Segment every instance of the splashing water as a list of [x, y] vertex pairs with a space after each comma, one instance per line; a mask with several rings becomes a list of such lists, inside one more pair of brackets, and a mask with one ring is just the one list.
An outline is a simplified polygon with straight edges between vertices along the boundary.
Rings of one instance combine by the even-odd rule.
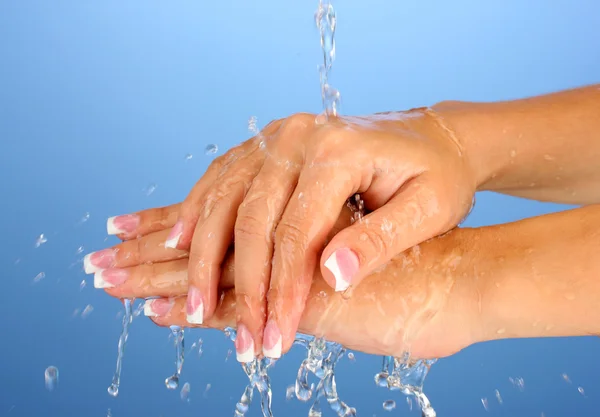
[[176, 352], [176, 369], [174, 374], [166, 379], [165, 382], [166, 388], [172, 390], [177, 389], [179, 385], [179, 381], [183, 365], [184, 359], [184, 329], [178, 326], [171, 326], [170, 328], [173, 336]]
[[335, 11], [330, 1], [326, 0], [320, 0], [318, 8], [315, 14], [315, 22], [320, 34], [321, 47], [323, 54], [323, 64], [319, 66], [319, 70], [322, 102], [324, 110], [324, 119], [327, 120], [329, 116], [336, 116], [340, 101], [340, 93], [329, 84], [329, 77], [335, 57], [335, 40], [336, 18]]
[[[249, 383], [245, 388], [240, 400], [236, 405], [235, 414], [236, 417], [244, 417], [248, 411], [254, 395], [254, 390], [257, 389], [261, 399], [261, 406], [263, 417], [273, 417], [271, 406], [272, 402], [272, 393], [268, 371], [277, 361], [269, 358], [255, 359], [251, 362], [242, 364], [242, 367], [249, 379]], [[225, 334], [231, 341], [235, 342], [237, 334], [235, 329], [228, 327], [223, 330]]]
[[124, 307], [124, 314], [122, 322], [122, 330], [118, 344], [118, 353], [115, 372], [111, 384], [107, 390], [109, 394], [114, 397], [118, 396], [122, 368], [122, 364], [125, 348], [129, 333], [129, 329], [133, 319], [132, 308], [133, 300], [129, 299], [122, 300]]
[[423, 417], [436, 417], [436, 412], [432, 407], [428, 398], [423, 392], [423, 384], [430, 368], [437, 360], [415, 360], [411, 359], [409, 354], [405, 353], [402, 357], [396, 358], [389, 356], [383, 357], [383, 363], [382, 372], [375, 375], [375, 382], [378, 386], [387, 388], [393, 391], [400, 390], [404, 395], [414, 396], [421, 409]]
[[[298, 334], [296, 337], [295, 343], [307, 348], [308, 352], [307, 357], [302, 363], [298, 371], [295, 387], [296, 398], [302, 401], [306, 402], [310, 400], [314, 397], [313, 403], [309, 411], [309, 417], [319, 417], [322, 415], [321, 406], [321, 401], [324, 397], [331, 410], [341, 417], [345, 417], [356, 416], [356, 410], [343, 402], [339, 397], [337, 393], [335, 378], [335, 366], [344, 354], [345, 350], [339, 343], [328, 342], [324, 339]], [[308, 380], [309, 374], [313, 374], [319, 381], [315, 389], [314, 384], [309, 385]]]

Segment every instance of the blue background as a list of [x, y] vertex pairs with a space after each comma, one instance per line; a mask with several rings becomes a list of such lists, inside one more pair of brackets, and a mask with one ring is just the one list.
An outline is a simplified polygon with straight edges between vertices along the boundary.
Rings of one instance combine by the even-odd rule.
[[[157, 328], [142, 316], [134, 320], [125, 358], [120, 397], [113, 399], [105, 392], [114, 371], [121, 305], [93, 287], [91, 280], [83, 274], [76, 249], [83, 245], [87, 253], [117, 242], [114, 238], [105, 239], [106, 217], [182, 200], [213, 158], [203, 153], [207, 144], [218, 144], [219, 154], [248, 137], [247, 118], [257, 116], [260, 125], [298, 111], [321, 111], [317, 66], [322, 58], [313, 16], [318, 1], [65, 1], [0, 0], [0, 215], [1, 222], [0, 363], [0, 416], [105, 416], [110, 407], [113, 416], [230, 416], [247, 380], [235, 360], [225, 360], [231, 344], [220, 332], [189, 331], [186, 345], [203, 337], [205, 355], [188, 354], [182, 379], [191, 383], [190, 403], [180, 401], [178, 392], [166, 391], [163, 380], [174, 371], [174, 352], [166, 329]], [[600, 81], [600, 3], [596, 0], [505, 0], [501, 2], [456, 1], [341, 0], [334, 2], [338, 13], [337, 56], [330, 82], [342, 92], [342, 114], [361, 114], [429, 105], [444, 99], [499, 100], [534, 95]], [[597, 415], [600, 404], [600, 339], [594, 338], [494, 342], [475, 346], [435, 365], [424, 387], [440, 416], [547, 416]], [[374, 386], [373, 376], [380, 368], [380, 359], [357, 353], [355, 361], [344, 359], [338, 368], [338, 392], [364, 416], [409, 415], [404, 398]], [[565, 208], [495, 195], [480, 195], [468, 225], [499, 223]], [[309, 405], [285, 399], [285, 387], [292, 383], [303, 352], [296, 350], [279, 362], [273, 373], [275, 416], [305, 416]], [[60, 368], [60, 384], [54, 392], [45, 391], [43, 373], [50, 364]], [[395, 398], [399, 405], [393, 413], [382, 410], [382, 400]], [[95, 309], [85, 320], [72, 314], [90, 303]], [[524, 377], [525, 391], [520, 393], [507, 378]], [[43, 232], [49, 241], [36, 250], [35, 239]], [[43, 270], [47, 277], [34, 285], [33, 278]], [[494, 399], [495, 388], [503, 395], [503, 406]], [[481, 397], [489, 398], [489, 413], [482, 407]], [[261, 415], [257, 402], [248, 415]], [[149, 197], [145, 191], [153, 183], [158, 187]], [[564, 382], [561, 373], [567, 372], [574, 384]], [[88, 222], [79, 223], [85, 212], [91, 213]], [[88, 286], [80, 291], [80, 280], [87, 279]]]

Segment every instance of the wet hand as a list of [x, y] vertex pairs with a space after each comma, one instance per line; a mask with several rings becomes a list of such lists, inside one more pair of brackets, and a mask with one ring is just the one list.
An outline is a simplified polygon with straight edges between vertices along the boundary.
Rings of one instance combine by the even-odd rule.
[[[179, 217], [166, 241], [167, 246], [190, 251], [190, 290], [188, 318], [191, 323], [200, 323], [214, 312], [217, 302], [221, 265], [231, 244], [236, 241], [236, 291], [239, 322], [251, 335], [255, 350], [276, 358], [291, 346], [311, 283], [312, 272], [317, 264], [326, 282], [338, 291], [345, 291], [350, 285], [355, 286], [368, 274], [386, 263], [395, 254], [454, 227], [468, 213], [476, 185], [466, 155], [461, 153], [461, 144], [430, 110], [417, 109], [409, 112], [366, 117], [338, 118], [324, 125], [315, 124], [314, 115], [297, 115], [269, 124], [260, 135], [245, 142], [214, 161], [181, 206]], [[368, 210], [375, 210], [364, 219], [336, 235], [323, 250], [329, 233], [347, 199], [355, 193], [361, 193]], [[263, 338], [271, 341], [264, 347]]]
[[[299, 331], [341, 343], [347, 347], [368, 353], [400, 356], [407, 349], [416, 358], [429, 358], [447, 356], [476, 341], [479, 318], [477, 311], [474, 285], [460, 273], [453, 273], [460, 262], [460, 251], [455, 253], [453, 246], [461, 247], [456, 237], [469, 232], [462, 230], [457, 231], [395, 256], [386, 267], [367, 277], [359, 287], [352, 289], [352, 296], [347, 298], [333, 290], [324, 280], [317, 267], [314, 273], [304, 309], [299, 322]], [[96, 281], [111, 295], [118, 298], [138, 298], [161, 297], [147, 301], [144, 312], [161, 326], [177, 325], [187, 327], [222, 328], [236, 325], [235, 255], [230, 249], [221, 268], [218, 292], [220, 300], [213, 315], [201, 325], [187, 323], [186, 304], [188, 296], [188, 260], [187, 253], [164, 247], [164, 237], [170, 230], [153, 231], [135, 240], [125, 242], [110, 249], [120, 254], [111, 269], [98, 272]], [[237, 351], [242, 354], [249, 348], [250, 335], [238, 328]], [[350, 213], [346, 212], [335, 228], [341, 230], [348, 222]], [[122, 278], [113, 281], [115, 275]]]

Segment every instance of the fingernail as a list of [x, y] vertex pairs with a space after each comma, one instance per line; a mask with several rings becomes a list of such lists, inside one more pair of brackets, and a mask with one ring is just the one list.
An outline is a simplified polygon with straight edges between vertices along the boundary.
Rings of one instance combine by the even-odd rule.
[[203, 324], [203, 298], [200, 290], [196, 287], [190, 285], [188, 292], [186, 306], [187, 322], [193, 324]]
[[237, 334], [235, 343], [236, 349], [236, 355], [238, 362], [244, 363], [251, 362], [255, 359], [254, 348], [254, 342], [250, 333], [244, 324], [239, 323], [237, 329]]
[[94, 276], [94, 287], [99, 289], [104, 288], [111, 288], [123, 284], [127, 279], [129, 275], [129, 271], [122, 269], [110, 268], [112, 269], [101, 270], [96, 272]]
[[180, 219], [173, 227], [165, 243], [165, 248], [176, 248], [183, 231], [183, 223]]
[[270, 358], [277, 359], [281, 357], [282, 349], [282, 338], [281, 333], [274, 319], [269, 319], [266, 326], [264, 331], [263, 342], [263, 356]]
[[174, 303], [172, 299], [165, 298], [156, 299], [146, 300], [144, 304], [144, 312], [145, 316], [152, 317], [156, 317], [167, 316], [172, 308]]
[[346, 290], [350, 285], [354, 276], [359, 271], [359, 261], [357, 256], [351, 249], [345, 248], [340, 248], [333, 253], [327, 260], [324, 265], [334, 275], [335, 281], [335, 291], [337, 292]]
[[115, 235], [123, 233], [130, 233], [134, 232], [137, 228], [139, 224], [140, 220], [139, 216], [134, 214], [129, 214], [127, 215], [123, 215], [111, 217], [107, 220], [107, 231], [108, 235]]
[[84, 269], [86, 274], [91, 274], [99, 271], [104, 269], [108, 269], [114, 266], [115, 260], [115, 254], [114, 250], [110, 249], [105, 249], [100, 251], [94, 252], [89, 254], [84, 257]]

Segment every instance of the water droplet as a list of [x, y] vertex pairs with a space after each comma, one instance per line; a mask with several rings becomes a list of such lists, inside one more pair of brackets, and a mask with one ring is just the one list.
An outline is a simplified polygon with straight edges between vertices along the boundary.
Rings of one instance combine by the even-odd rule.
[[47, 239], [43, 233], [36, 239], [35, 244], [35, 248], [39, 248], [41, 245], [46, 243], [47, 241]]
[[79, 222], [80, 224], [84, 223], [88, 221], [90, 217], [90, 213], [88, 212], [86, 212], [82, 217]]
[[503, 404], [503, 400], [498, 389], [496, 389], [495, 392], [495, 396], [499, 404]]
[[581, 386], [577, 388], [579, 393], [580, 393], [580, 394], [585, 396], [585, 392], [583, 388], [583, 386], [582, 388]]
[[150, 184], [145, 190], [146, 197], [147, 196], [149, 196], [153, 194], [156, 190], [157, 189], [157, 185], [153, 183], [154, 184]]
[[76, 253], [76, 254], [80, 254], [84, 252], [84, 246], [81, 246], [77, 248]]
[[41, 280], [45, 278], [45, 276], [46, 276], [44, 272], [40, 272], [34, 277], [33, 282], [33, 283], [37, 283], [41, 281]]
[[205, 154], [208, 155], [212, 155], [218, 152], [218, 146], [215, 144], [210, 144], [206, 146], [205, 150]]
[[205, 388], [203, 395], [205, 397], [207, 397], [208, 391], [210, 390], [212, 385], [209, 383], [208, 383]]
[[394, 400], [387, 400], [383, 402], [383, 409], [387, 411], [391, 411], [395, 409], [396, 408], [396, 404]]
[[190, 153], [189, 153], [187, 154], [186, 154], [185, 158], [186, 162], [187, 160], [191, 160], [193, 157], [194, 156]]
[[84, 319], [85, 319], [92, 313], [94, 308], [93, 307], [92, 305], [88, 304], [84, 309], [81, 314], [81, 318]]
[[295, 386], [293, 385], [291, 385], [286, 388], [286, 400], [291, 400], [295, 395]]
[[80, 286], [80, 291], [84, 289], [86, 285], [86, 283], [85, 279], [81, 281]]
[[112, 417], [112, 413], [110, 407], [107, 411], [107, 417]]
[[117, 385], [113, 384], [112, 384], [108, 387], [107, 391], [109, 395], [113, 397], [117, 397], [119, 392], [119, 388]]
[[44, 375], [45, 381], [45, 385], [47, 390], [52, 391], [55, 389], [58, 383], [59, 373], [58, 369], [54, 366], [49, 366], [45, 371]]
[[248, 129], [252, 135], [258, 136], [260, 132], [257, 126], [257, 117], [255, 116], [251, 116], [248, 121]]
[[180, 393], [180, 397], [182, 401], [189, 401], [188, 396], [189, 398], [190, 390], [190, 383], [188, 382], [186, 382], [182, 388]]
[[486, 411], [489, 411], [488, 406], [488, 399], [486, 398], [481, 398], [481, 401], [483, 406]]
[[564, 381], [570, 384], [571, 384], [571, 381], [569, 377], [566, 373], [564, 373], [561, 375]]
[[354, 353], [350, 352], [348, 352], [347, 356], [350, 361], [355, 361], [355, 357]]

